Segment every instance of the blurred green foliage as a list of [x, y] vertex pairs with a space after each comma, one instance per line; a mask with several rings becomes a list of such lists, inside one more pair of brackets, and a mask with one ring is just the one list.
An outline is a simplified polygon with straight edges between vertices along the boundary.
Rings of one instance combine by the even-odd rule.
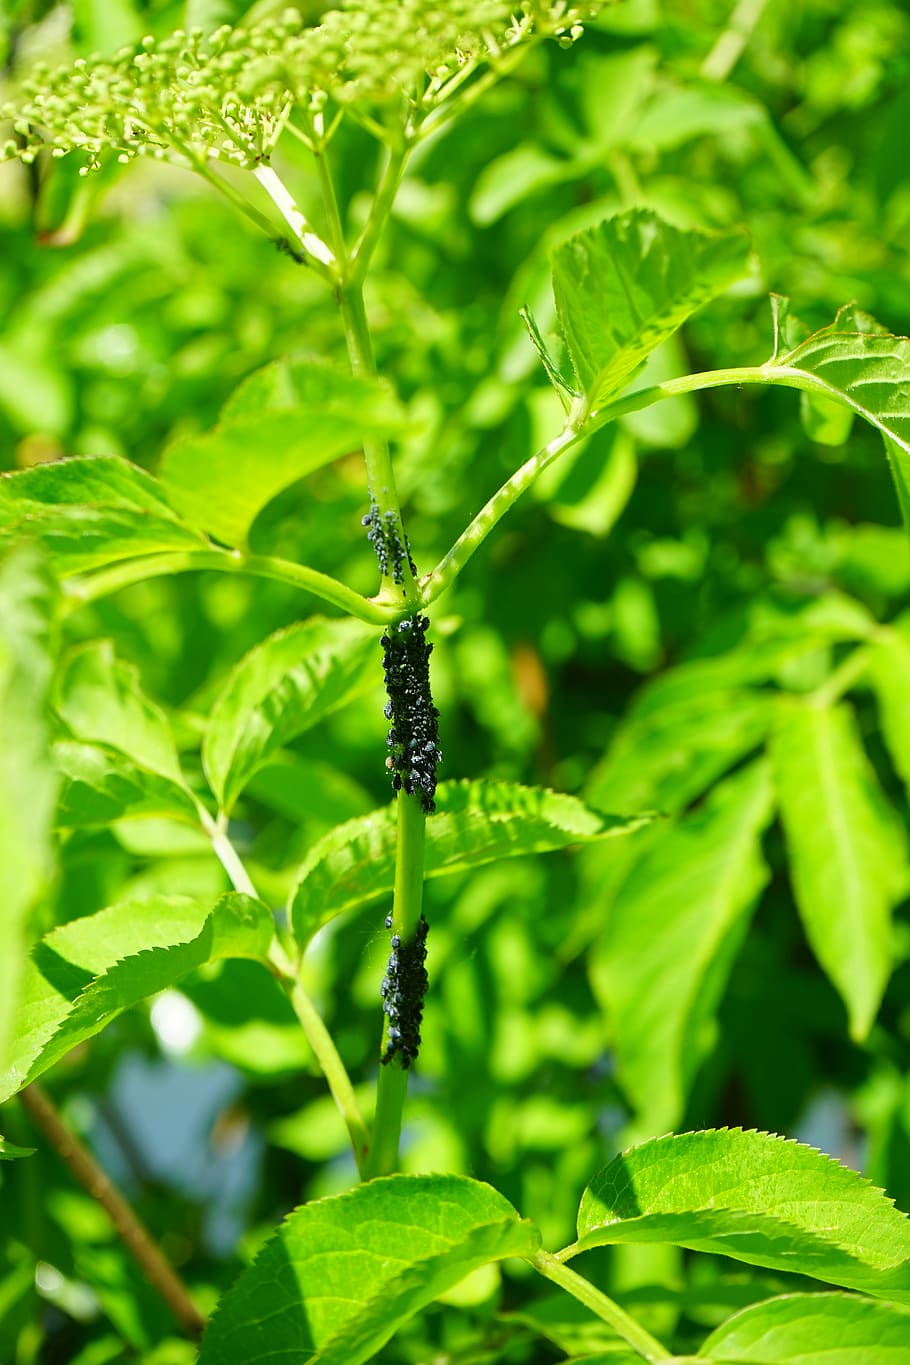
[[[619, 0], [568, 54], [544, 46], [463, 121], [425, 144], [404, 183], [367, 294], [379, 360], [415, 419], [395, 458], [414, 556], [422, 571], [436, 561], [491, 492], [556, 428], [558, 409], [516, 315], [528, 303], [545, 334], [554, 326], [546, 248], [620, 208], [651, 206], [681, 226], [748, 226], [755, 248], [751, 280], [702, 313], [654, 358], [641, 384], [690, 370], [764, 361], [772, 347], [768, 291], [789, 294], [804, 321], [819, 326], [851, 298], [899, 334], [910, 324], [909, 14], [901, 0], [772, 0], [735, 9], [754, 22], [739, 35], [726, 0]], [[741, 660], [757, 642], [798, 638], [802, 645], [742, 679], [800, 694], [824, 684], [854, 636], [816, 623], [819, 611], [888, 623], [910, 607], [910, 554], [876, 433], [859, 425], [838, 445], [809, 439], [795, 394], [749, 389], [681, 398], [622, 420], [552, 471], [481, 549], [436, 611], [435, 687], [448, 777], [496, 776], [580, 793], [605, 810], [656, 808], [696, 821], [729, 818], [729, 792], [704, 793], [762, 740], [762, 718], [750, 710], [735, 739], [741, 680], [711, 693], [690, 736], [681, 728], [673, 767], [654, 777], [634, 736], [612, 758], [654, 682], [690, 661]], [[733, 1123], [801, 1135], [865, 1170], [906, 1208], [910, 1202], [910, 933], [905, 910], [895, 918], [896, 969], [869, 1037], [851, 1042], [845, 1008], [814, 960], [795, 912], [780, 828], [765, 837], [767, 870], [751, 930], [731, 944], [704, 1017], [684, 1044], [676, 1105], [614, 1051], [640, 1017], [618, 1018], [603, 966], [617, 950], [610, 917], [639, 861], [690, 828], [672, 825], [599, 850], [505, 863], [428, 883], [431, 990], [404, 1144], [403, 1169], [463, 1171], [490, 1181], [541, 1227], [548, 1246], [571, 1240], [579, 1189], [631, 1134]], [[290, 352], [342, 357], [344, 343], [327, 292], [185, 173], [144, 164], [81, 179], [66, 162], [0, 168], [0, 466], [13, 470], [62, 454], [122, 454], [153, 471], [166, 441], [211, 427], [226, 397], [253, 369]], [[254, 963], [205, 968], [182, 991], [199, 1032], [167, 1034], [181, 1008], [131, 1011], [55, 1070], [53, 1092], [76, 1128], [88, 1134], [202, 1300], [214, 1300], [284, 1211], [354, 1180], [343, 1127], [275, 983]], [[22, 1365], [181, 1364], [191, 1358], [103, 1221], [51, 1152], [0, 1172], [0, 1359]], [[135, 585], [66, 617], [66, 643], [106, 638], [173, 718], [193, 769], [200, 725], [229, 668], [261, 637], [300, 618], [300, 593], [282, 584], [197, 573]], [[305, 734], [257, 777], [237, 807], [231, 832], [267, 898], [283, 899], [308, 848], [331, 827], [387, 801], [377, 655], [377, 691]], [[119, 823], [67, 836], [41, 928], [90, 913], [126, 895], [218, 893], [228, 886], [206, 842], [166, 822]], [[492, 1272], [414, 1322], [379, 1358], [543, 1362], [603, 1344], [527, 1305], [525, 1284]], [[685, 1350], [732, 1309], [783, 1285], [659, 1249], [631, 1248], [596, 1263], [602, 1284]], [[358, 524], [367, 498], [360, 460], [351, 456], [284, 492], [255, 522], [251, 541], [373, 592], [376, 569]], [[240, 17], [236, 2], [55, 5], [9, 0], [0, 22], [0, 57], [9, 69], [43, 51], [112, 47], [144, 32]], [[365, 1083], [375, 1072], [385, 942], [377, 910], [325, 932], [311, 957], [312, 985], [350, 1072]], [[227, 1078], [181, 1152], [160, 1150], [152, 1087], [176, 1072]], [[336, 154], [343, 214], [356, 223], [375, 169], [367, 135], [345, 124]], [[867, 688], [856, 695], [858, 722], [882, 790], [906, 825], [906, 800]], [[282, 144], [282, 171], [318, 221], [315, 177], [302, 150]], [[32, 1146], [32, 1132], [13, 1102], [2, 1115], [9, 1138]], [[724, 718], [723, 759], [712, 765], [703, 725]], [[223, 1185], [185, 1179], [193, 1163], [235, 1172]], [[700, 989], [683, 943], [670, 967]], [[651, 1076], [664, 1087], [666, 1055]]]

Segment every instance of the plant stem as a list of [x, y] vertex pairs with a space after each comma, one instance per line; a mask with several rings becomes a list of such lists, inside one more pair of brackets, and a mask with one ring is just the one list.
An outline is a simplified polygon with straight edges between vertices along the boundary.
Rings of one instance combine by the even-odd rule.
[[[362, 1174], [369, 1149], [369, 1133], [359, 1108], [348, 1073], [326, 1026], [300, 980], [300, 965], [291, 964], [276, 938], [270, 946], [267, 966], [288, 994], [292, 1006], [328, 1084], [329, 1088], [348, 1130], [358, 1171]], [[229, 838], [222, 819], [216, 820], [200, 804], [198, 810], [200, 822], [235, 891], [257, 899], [257, 890], [240, 857]]]
[[765, 365], [724, 369], [687, 375], [622, 396], [598, 408], [588, 408], [582, 400], [565, 430], [517, 470], [488, 501], [433, 571], [421, 581], [421, 604], [427, 605], [449, 587], [479, 546], [505, 513], [546, 467], [578, 441], [623, 416], [642, 409], [662, 400], [710, 388], [763, 384], [776, 385], [814, 393], [845, 405], [890, 437], [894, 435], [875, 415], [864, 409], [847, 393], [838, 390], [817, 376], [794, 367], [769, 362]]
[[186, 1287], [168, 1263], [143, 1223], [87, 1149], [68, 1129], [47, 1094], [39, 1084], [33, 1083], [20, 1092], [21, 1103], [76, 1178], [91, 1196], [105, 1210], [124, 1245], [135, 1260], [150, 1284], [165, 1302], [190, 1338], [199, 1338], [205, 1327], [205, 1320], [194, 1305]]
[[[397, 837], [392, 929], [405, 943], [414, 935], [420, 919], [422, 906], [426, 817], [422, 810], [418, 796], [409, 796], [402, 791], [397, 797]], [[367, 1173], [371, 1177], [390, 1173], [397, 1168], [399, 1143], [408, 1074], [396, 1056], [380, 1067], [372, 1145]]]
[[529, 1262], [542, 1275], [572, 1295], [608, 1324], [647, 1361], [652, 1362], [672, 1359], [671, 1353], [613, 1300], [601, 1292], [588, 1280], [560, 1262], [554, 1255], [540, 1250]]
[[281, 179], [270, 165], [262, 164], [253, 171], [254, 176], [266, 191], [288, 225], [309, 261], [329, 280], [335, 280], [337, 265], [335, 255], [328, 246], [313, 230]]
[[430, 603], [451, 584], [502, 517], [546, 467], [588, 433], [570, 425], [520, 467], [492, 496], [433, 571], [421, 581], [421, 600], [423, 605]]
[[325, 1023], [298, 977], [292, 982], [282, 975], [280, 979], [288, 990], [290, 1001], [326, 1079], [332, 1095], [346, 1125], [359, 1175], [363, 1178], [370, 1151], [370, 1134], [358, 1104], [350, 1078]]
[[364, 279], [374, 251], [389, 217], [405, 168], [411, 148], [409, 141], [405, 140], [399, 146], [385, 150], [385, 161], [379, 179], [368, 219], [358, 240], [351, 252], [347, 281], [348, 285], [359, 287]]
[[810, 693], [808, 699], [813, 706], [823, 709], [836, 704], [844, 693], [850, 690], [866, 671], [873, 660], [873, 654], [867, 643], [856, 648], [835, 668], [824, 682]]
[[365, 598], [329, 575], [283, 559], [260, 555], [245, 555], [240, 552], [210, 548], [201, 548], [144, 555], [68, 580], [64, 588], [68, 599], [67, 608], [71, 610], [137, 582], [153, 577], [191, 571], [210, 570], [235, 573], [245, 573], [287, 583], [310, 592], [364, 622], [379, 625], [392, 621], [401, 610], [391, 605]]

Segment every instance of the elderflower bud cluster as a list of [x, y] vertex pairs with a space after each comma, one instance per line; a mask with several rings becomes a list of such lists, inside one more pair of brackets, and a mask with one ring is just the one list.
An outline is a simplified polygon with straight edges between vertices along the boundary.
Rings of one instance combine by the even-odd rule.
[[224, 27], [209, 36], [199, 29], [143, 40], [140, 49], [124, 48], [111, 57], [93, 57], [56, 70], [34, 68], [15, 99], [0, 107], [0, 120], [11, 124], [14, 136], [0, 144], [0, 160], [17, 157], [28, 163], [44, 148], [59, 157], [77, 151], [86, 170], [99, 169], [105, 153], [125, 162], [145, 155], [200, 168], [209, 158], [250, 168], [267, 161], [295, 105], [312, 114], [329, 102], [373, 115], [391, 107], [414, 124], [448, 95], [452, 79], [484, 62], [495, 64], [506, 52], [536, 36], [571, 41], [579, 35], [581, 18], [597, 9], [599, 4], [574, 5], [565, 0], [532, 0], [517, 9], [507, 0], [345, 0], [341, 7], [324, 15], [319, 26], [307, 27], [298, 9], [243, 28]]

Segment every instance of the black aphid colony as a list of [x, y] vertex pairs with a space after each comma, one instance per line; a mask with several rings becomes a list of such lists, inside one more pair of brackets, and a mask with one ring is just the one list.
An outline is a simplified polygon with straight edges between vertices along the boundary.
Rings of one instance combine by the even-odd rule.
[[404, 1070], [417, 1058], [420, 1042], [420, 1028], [428, 980], [425, 964], [428, 923], [422, 914], [415, 935], [404, 944], [398, 934], [393, 935], [387, 969], [381, 988], [383, 1010], [389, 1021], [386, 1045], [380, 1060], [385, 1065], [397, 1055]]
[[392, 776], [392, 786], [397, 791], [403, 789], [408, 795], [419, 794], [423, 811], [428, 814], [435, 810], [436, 768], [442, 757], [438, 742], [438, 711], [432, 700], [429, 678], [429, 657], [433, 647], [424, 638], [429, 623], [427, 618], [415, 614], [404, 618], [389, 628], [382, 638], [384, 653], [383, 663], [388, 700], [384, 714], [392, 723], [387, 738], [389, 754], [385, 764]]
[[372, 499], [369, 511], [362, 519], [362, 524], [368, 528], [367, 537], [374, 549], [382, 577], [390, 575], [396, 584], [402, 583], [404, 576], [404, 563], [408, 563], [413, 575], [417, 573], [406, 534], [402, 537], [395, 512], [391, 510], [381, 513], [377, 502]]

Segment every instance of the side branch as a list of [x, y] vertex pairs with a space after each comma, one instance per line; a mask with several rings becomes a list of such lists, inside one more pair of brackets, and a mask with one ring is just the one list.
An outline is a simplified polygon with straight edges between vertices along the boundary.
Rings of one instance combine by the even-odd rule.
[[472, 521], [434, 570], [421, 581], [421, 603], [426, 606], [448, 588], [489, 534], [509, 509], [547, 466], [589, 433], [586, 429], [567, 426], [562, 433], [529, 459], [498, 489]]
[[107, 1213], [124, 1245], [136, 1261], [148, 1281], [164, 1301], [188, 1335], [196, 1340], [205, 1329], [205, 1320], [194, 1305], [186, 1287], [176, 1274], [139, 1218], [88, 1150], [67, 1128], [45, 1091], [34, 1082], [19, 1093], [23, 1106], [79, 1182]]
[[287, 583], [307, 591], [367, 624], [383, 625], [395, 618], [397, 609], [366, 598], [332, 577], [310, 568], [279, 558], [261, 555], [245, 555], [237, 551], [201, 548], [145, 555], [71, 579], [64, 586], [70, 610], [140, 581], [153, 577], [189, 571], [210, 570], [221, 572], [246, 573]]

